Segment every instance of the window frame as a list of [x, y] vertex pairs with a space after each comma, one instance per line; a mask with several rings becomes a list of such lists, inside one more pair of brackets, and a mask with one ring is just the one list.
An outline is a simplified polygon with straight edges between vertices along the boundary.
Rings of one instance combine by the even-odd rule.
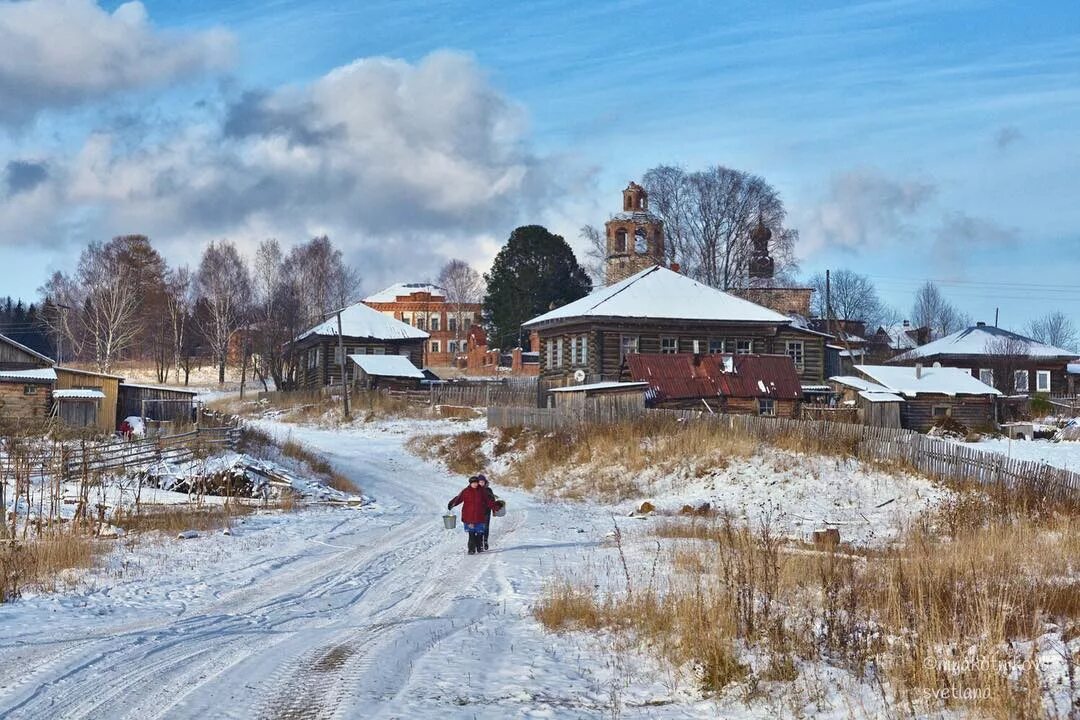
[[725, 347], [725, 343], [724, 339], [714, 339], [716, 338], [708, 340], [707, 348], [708, 354], [724, 354]]
[[[991, 387], [994, 387], [994, 372], [992, 368], [980, 368], [978, 371], [978, 377], [979, 381]], [[989, 382], [983, 378], [984, 374], [989, 374]]]
[[[788, 340], [785, 344], [785, 352], [792, 359], [797, 371], [802, 373], [805, 369], [805, 343], [800, 340]], [[792, 352], [793, 346], [797, 348], [797, 358]]]
[[776, 415], [775, 398], [758, 398], [758, 415], [764, 417], [775, 417]]
[[[735, 352], [732, 354], [745, 355], [753, 354], [753, 339], [742, 338], [735, 340]], [[741, 347], [744, 343], [749, 347], [745, 351]]]
[[[932, 419], [936, 419], [944, 417], [951, 417], [952, 413], [952, 405], [933, 405], [931, 415]], [[937, 412], [940, 410], [944, 410], [944, 414]]]
[[[1030, 372], [1026, 369], [1020, 369], [1018, 370], [1014, 370], [1013, 387], [1013, 393], [1028, 393], [1030, 390]], [[1021, 387], [1020, 377], [1023, 376], [1023, 382]]]
[[38, 385], [29, 383], [24, 384], [24, 389], [23, 396], [34, 396], [38, 395]]
[[620, 354], [620, 363], [625, 361], [627, 355], [632, 354], [638, 354], [640, 346], [640, 336], [636, 335], [632, 335], [620, 334], [620, 344], [619, 348]]
[[660, 354], [678, 354], [679, 350], [679, 337], [663, 336], [660, 339]]
[[[1036, 370], [1036, 393], [1052, 393], [1052, 373], [1048, 370]], [[1042, 381], [1045, 377], [1045, 388], [1044, 390]]]
[[436, 340], [432, 340], [430, 343], [430, 353], [441, 353], [440, 346], [440, 341]]
[[556, 367], [563, 367], [564, 362], [564, 342], [562, 337], [556, 339], [555, 345], [556, 359]]

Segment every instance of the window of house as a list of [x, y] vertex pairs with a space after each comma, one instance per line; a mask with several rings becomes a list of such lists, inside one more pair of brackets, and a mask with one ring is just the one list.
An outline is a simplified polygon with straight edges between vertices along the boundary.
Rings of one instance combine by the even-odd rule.
[[759, 410], [759, 415], [764, 416], [775, 416], [775, 401], [771, 398], [759, 398], [758, 402]]
[[1029, 389], [1029, 376], [1027, 370], [1018, 370], [1014, 372], [1014, 392], [1021, 393], [1027, 393]]
[[447, 322], [448, 327], [448, 331], [452, 332], [456, 332], [457, 328], [457, 322], [456, 318], [449, 318]]
[[546, 342], [546, 359], [545, 364], [548, 369], [554, 366], [554, 344], [553, 340], [549, 339]]
[[695, 339], [692, 342], [692, 352], [695, 354], [699, 354], [701, 351], [701, 344], [699, 340]]
[[801, 341], [787, 341], [786, 346], [786, 354], [791, 357], [797, 370], [801, 372], [804, 370], [804, 343]]
[[620, 338], [620, 361], [624, 360], [628, 354], [634, 354], [638, 352], [638, 336], [621, 335]]
[[724, 352], [724, 341], [721, 339], [710, 339], [708, 342], [708, 352], [711, 354], [719, 354]]
[[440, 320], [439, 316], [431, 317], [430, 327], [431, 331], [435, 332], [439, 332]]
[[582, 365], [588, 365], [588, 335], [583, 335], [580, 339], [581, 344], [579, 354], [579, 360]]
[[469, 318], [465, 318], [463, 322], [463, 328], [466, 332], [467, 331], [469, 330], [472, 323], [471, 319]]
[[1040, 370], [1037, 373], [1036, 392], [1044, 392], [1048, 393], [1051, 392], [1051, 375], [1050, 371]]
[[556, 346], [555, 350], [556, 356], [556, 367], [563, 367], [563, 339], [559, 337], [556, 341]]
[[448, 343], [448, 353], [457, 353], [458, 349], [457, 341], [451, 340]]
[[440, 353], [440, 343], [437, 341], [433, 341], [430, 343], [431, 353]]
[[338, 365], [342, 364], [342, 358], [341, 347], [334, 346], [334, 363]]
[[24, 386], [24, 395], [34, 395], [38, 394], [38, 385], [28, 384]]
[[466, 352], [468, 348], [468, 344], [467, 341], [461, 341], [459, 346], [461, 352]]
[[[369, 349], [369, 354], [376, 355], [384, 355], [386, 350], [382, 347], [374, 347]], [[409, 354], [406, 350], [401, 353], [403, 355], [407, 355]]]
[[932, 414], [934, 418], [942, 418], [947, 417], [951, 415], [951, 406], [933, 406], [932, 410]]
[[577, 356], [578, 344], [577, 337], [570, 337], [570, 365], [575, 366], [578, 362]]
[[415, 320], [415, 327], [421, 330], [425, 330], [425, 322], [424, 318], [418, 317]]
[[661, 346], [660, 351], [664, 354], [676, 354], [678, 351], [678, 338], [664, 337], [661, 340]]
[[626, 252], [627, 244], [627, 232], [623, 229], [618, 229], [615, 234], [615, 245], [614, 249], [616, 253], [622, 253]]
[[752, 347], [752, 340], [748, 339], [740, 339], [736, 341], [736, 348], [735, 350], [736, 354], [751, 354], [753, 350]]
[[979, 381], [990, 386], [994, 386], [994, 376], [993, 369], [987, 368], [983, 368], [979, 370]]

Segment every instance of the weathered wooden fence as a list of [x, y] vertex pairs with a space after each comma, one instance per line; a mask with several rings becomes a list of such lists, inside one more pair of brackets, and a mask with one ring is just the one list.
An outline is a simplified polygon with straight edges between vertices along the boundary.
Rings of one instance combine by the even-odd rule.
[[535, 387], [521, 386], [505, 386], [493, 384], [467, 385], [446, 384], [433, 386], [430, 391], [429, 402], [434, 405], [458, 405], [474, 407], [535, 407], [537, 403], [537, 392]]
[[180, 434], [134, 441], [100, 442], [82, 442], [65, 447], [62, 463], [64, 479], [79, 477], [85, 474], [121, 468], [136, 470], [145, 468], [162, 461], [181, 462], [192, 459], [198, 447], [223, 448], [235, 448], [240, 432], [237, 426], [199, 428]]
[[891, 463], [911, 468], [928, 477], [943, 482], [957, 484], [971, 483], [1002, 488], [1071, 504], [1080, 503], [1080, 473], [1038, 462], [1018, 460], [963, 444], [927, 436], [910, 430], [838, 422], [738, 415], [712, 415], [696, 411], [674, 410], [647, 410], [639, 412], [598, 413], [589, 408], [579, 411], [539, 408], [489, 407], [487, 415], [490, 427], [524, 427], [544, 432], [572, 430], [590, 426], [641, 421], [664, 421], [706, 423], [718, 432], [735, 434], [765, 443], [795, 442], [805, 449], [834, 453], [838, 451], [867, 461]]

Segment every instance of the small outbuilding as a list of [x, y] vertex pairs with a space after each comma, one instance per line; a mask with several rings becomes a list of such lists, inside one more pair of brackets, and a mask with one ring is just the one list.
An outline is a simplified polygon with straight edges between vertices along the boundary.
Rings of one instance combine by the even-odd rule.
[[0, 370], [0, 422], [21, 422], [46, 419], [51, 415], [53, 390], [56, 380], [56, 373], [51, 367], [19, 370]]
[[[873, 365], [857, 365], [853, 368], [858, 374], [855, 379], [870, 380], [874, 385], [853, 388], [859, 393], [869, 393], [876, 402], [896, 402], [883, 396], [890, 395], [903, 401], [899, 403], [900, 423], [902, 427], [923, 432], [928, 430], [940, 419], [949, 417], [972, 429], [996, 426], [996, 402], [1001, 393], [996, 389], [977, 380], [966, 369], [936, 366], [926, 367], [919, 365], [913, 367]], [[832, 378], [836, 382], [846, 381], [851, 386], [851, 378]], [[865, 400], [871, 399], [860, 395]]]
[[601, 382], [550, 389], [553, 405], [559, 410], [582, 411], [601, 414], [612, 421], [633, 417], [645, 409], [645, 395], [649, 385], [645, 382]]
[[118, 423], [129, 417], [136, 416], [150, 422], [164, 423], [174, 427], [194, 422], [197, 406], [197, 391], [183, 388], [150, 385], [124, 382], [119, 385], [119, 398], [117, 416]]
[[422, 381], [426, 380], [425, 373], [411, 363], [408, 356], [402, 355], [348, 355], [349, 359], [357, 368], [354, 378], [354, 384], [367, 389], [383, 389], [406, 390], [419, 389]]

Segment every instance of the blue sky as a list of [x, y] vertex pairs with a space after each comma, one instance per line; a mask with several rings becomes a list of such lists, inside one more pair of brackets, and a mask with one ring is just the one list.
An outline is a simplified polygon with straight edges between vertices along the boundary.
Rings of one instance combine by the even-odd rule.
[[[173, 262], [193, 262], [203, 241], [223, 235], [245, 243], [272, 232], [288, 244], [322, 228], [343, 244], [363, 271], [367, 291], [402, 277], [403, 266], [430, 277], [445, 256], [461, 255], [483, 268], [514, 225], [535, 220], [573, 240], [581, 223], [601, 224], [617, 206], [622, 186], [655, 164], [726, 165], [763, 175], [779, 190], [802, 237], [798, 250], [804, 275], [844, 266], [872, 276], [886, 301], [905, 313], [916, 285], [929, 278], [941, 282], [948, 297], [976, 319], [991, 320], [999, 307], [1003, 325], [1018, 327], [1048, 309], [1063, 309], [1080, 325], [1080, 54], [1080, 7], [1076, 3], [906, 2], [824, 3], [600, 2], [147, 2], [140, 27], [155, 58], [164, 42], [175, 60], [145, 77], [104, 80], [79, 94], [64, 86], [0, 128], [0, 167], [42, 165], [63, 180], [46, 197], [10, 196], [0, 211], [0, 293], [33, 295], [49, 269], [69, 269], [82, 242], [127, 232], [149, 233]], [[304, 113], [336, 114], [340, 106], [368, 119], [364, 102], [397, 103], [367, 123], [404, 122], [415, 130], [383, 144], [432, 143], [425, 153], [359, 155], [367, 171], [329, 175], [363, 193], [336, 197], [332, 186], [302, 197], [283, 189], [276, 207], [259, 207], [250, 199], [258, 188], [277, 188], [282, 161], [331, 166], [334, 156], [295, 155], [243, 134], [225, 156], [206, 153], [232, 117], [251, 123], [309, 123]], [[203, 197], [147, 196], [141, 186], [196, 188], [215, 162], [237, 171], [205, 184], [214, 196], [254, 173], [260, 182], [218, 206]], [[401, 60], [389, 79], [367, 67], [358, 81], [339, 83], [334, 70], [377, 55]], [[433, 189], [402, 179], [396, 166], [448, 168]], [[4, 83], [5, 66], [0, 60], [0, 107], [29, 84]], [[102, 3], [101, 13], [130, 13], [118, 3]], [[481, 203], [459, 196], [495, 188]], [[426, 103], [413, 96], [430, 90], [441, 101]], [[441, 154], [446, 142], [457, 142], [452, 158]], [[202, 43], [196, 58], [179, 46]]]

